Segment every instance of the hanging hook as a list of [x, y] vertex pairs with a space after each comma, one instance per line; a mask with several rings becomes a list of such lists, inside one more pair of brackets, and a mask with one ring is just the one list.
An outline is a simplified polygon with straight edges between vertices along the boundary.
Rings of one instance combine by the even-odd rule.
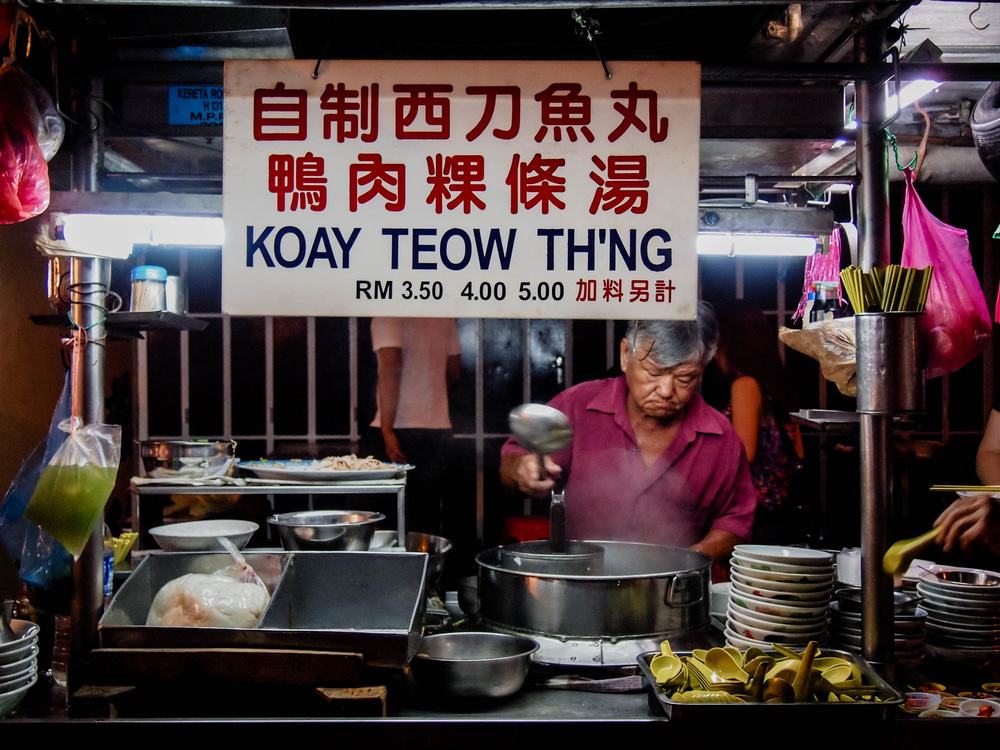
[[976, 30], [981, 31], [988, 29], [990, 27], [990, 23], [986, 23], [984, 26], [980, 27], [973, 21], [973, 17], [976, 13], [980, 12], [982, 4], [981, 2], [977, 2], [977, 6], [969, 15], [969, 22]]
[[331, 30], [324, 45], [324, 46], [321, 56], [317, 59], [311, 76], [313, 80], [318, 79], [320, 67], [323, 61], [329, 58], [333, 42], [333, 31]]
[[576, 33], [581, 36], [585, 36], [588, 42], [590, 42], [598, 59], [602, 66], [606, 80], [611, 80], [613, 75], [597, 43], [596, 39], [601, 33], [600, 23], [595, 19], [590, 17], [584, 9], [574, 9], [571, 13], [571, 18], [577, 25]]

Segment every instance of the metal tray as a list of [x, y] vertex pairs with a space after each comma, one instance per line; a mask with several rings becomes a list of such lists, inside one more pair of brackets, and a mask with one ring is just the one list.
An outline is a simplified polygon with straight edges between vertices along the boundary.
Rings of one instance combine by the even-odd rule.
[[148, 555], [123, 584], [99, 623], [100, 642], [103, 648], [288, 648], [361, 653], [370, 666], [398, 668], [406, 665], [417, 650], [425, 601], [424, 587], [428, 555], [422, 553], [328, 552], [288, 552], [280, 553], [247, 553], [245, 558], [263, 580], [273, 596], [257, 628], [214, 628], [145, 626], [145, 622], [155, 594], [169, 581], [187, 573], [207, 573], [226, 567], [230, 558], [226, 553], [161, 553]]
[[[674, 702], [657, 684], [649, 666], [651, 660], [660, 651], [650, 651], [639, 655], [638, 663], [649, 689], [649, 702], [652, 710], [664, 713], [668, 719], [705, 718], [734, 710], [737, 716], [745, 717], [752, 715], [760, 717], [791, 714], [802, 717], [815, 713], [838, 715], [847, 710], [852, 716], [873, 719], [886, 719], [895, 706], [903, 704], [903, 696], [877, 674], [868, 663], [857, 655], [845, 651], [823, 648], [822, 655], [842, 657], [860, 666], [864, 684], [875, 686], [881, 702], [829, 703], [808, 702], [780, 704], [755, 703], [711, 704], [693, 704]], [[691, 656], [691, 651], [676, 651], [677, 656]], [[776, 652], [765, 652], [779, 659], [783, 657]]]

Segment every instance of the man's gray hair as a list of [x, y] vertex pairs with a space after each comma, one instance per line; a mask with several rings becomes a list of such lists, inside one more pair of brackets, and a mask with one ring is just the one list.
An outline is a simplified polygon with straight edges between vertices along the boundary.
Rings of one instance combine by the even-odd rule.
[[703, 367], [714, 357], [718, 342], [718, 324], [713, 308], [709, 303], [702, 301], [698, 303], [697, 317], [694, 321], [631, 320], [626, 333], [626, 339], [633, 355], [650, 359], [662, 367], [671, 368], [685, 362], [696, 361]]

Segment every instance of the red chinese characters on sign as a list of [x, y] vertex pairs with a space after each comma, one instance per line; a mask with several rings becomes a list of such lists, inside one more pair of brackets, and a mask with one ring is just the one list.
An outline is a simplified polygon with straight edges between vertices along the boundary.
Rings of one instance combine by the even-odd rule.
[[592, 156], [592, 161], [601, 173], [590, 171], [590, 178], [597, 186], [589, 210], [591, 214], [596, 214], [598, 210], [620, 214], [630, 212], [638, 214], [645, 213], [647, 209], [649, 184], [647, 177], [647, 160], [645, 155], [613, 155], [608, 157], [607, 164], [597, 156]]
[[[393, 86], [393, 91], [398, 94], [395, 103], [395, 131], [397, 140], [448, 139], [450, 135], [450, 100], [441, 94], [450, 93], [454, 88], [449, 84], [398, 84]], [[422, 116], [422, 121], [418, 125], [417, 120]]]
[[540, 154], [536, 154], [527, 162], [523, 161], [520, 154], [514, 154], [505, 182], [510, 188], [510, 204], [512, 213], [518, 213], [521, 206], [528, 210], [540, 205], [542, 214], [547, 214], [552, 206], [562, 210], [566, 204], [558, 196], [566, 191], [566, 178], [558, 174], [558, 170], [565, 165], [565, 158], [543, 158]]
[[378, 115], [379, 87], [377, 83], [355, 89], [348, 89], [342, 82], [335, 85], [328, 84], [320, 97], [320, 108], [323, 113], [323, 137], [328, 140], [334, 137], [334, 131], [338, 143], [359, 138], [366, 143], [374, 142], [378, 136]]
[[484, 210], [487, 206], [478, 194], [485, 191], [485, 158], [481, 155], [455, 155], [445, 156], [437, 154], [433, 157], [427, 157], [428, 174], [427, 181], [432, 187], [425, 201], [434, 206], [437, 214], [443, 213], [444, 207], [451, 211], [460, 205], [464, 214], [469, 214], [473, 205], [480, 210]]
[[518, 135], [520, 128], [520, 88], [516, 86], [468, 86], [465, 92], [471, 96], [482, 96], [486, 97], [482, 116], [475, 126], [466, 134], [467, 141], [474, 141], [484, 132], [494, 117], [499, 97], [507, 97], [510, 101], [510, 125], [506, 128], [493, 128], [492, 135], [496, 138], [502, 140], [509, 140], [514, 138]]
[[630, 285], [629, 303], [641, 302], [648, 302], [650, 298], [649, 281], [644, 279], [632, 279]]
[[[615, 99], [623, 99], [624, 103], [618, 101], [614, 103], [614, 108], [622, 117], [621, 123], [608, 135], [609, 142], [615, 142], [626, 132], [633, 127], [640, 132], [648, 132], [652, 142], [663, 142], [667, 137], [668, 133], [669, 119], [665, 117], [659, 118], [657, 112], [658, 95], [654, 90], [639, 89], [637, 83], [633, 81], [629, 85], [628, 89], [611, 91], [611, 97]], [[642, 117], [639, 111], [641, 101], [646, 103], [646, 121]]]
[[576, 280], [577, 291], [576, 296], [576, 302], [597, 302], [597, 283], [595, 279], [581, 279]]
[[255, 141], [304, 141], [307, 136], [307, 92], [303, 89], [286, 89], [284, 82], [278, 82], [273, 89], [258, 89], [254, 90], [253, 113], [253, 136]]
[[[327, 204], [327, 182], [324, 159], [308, 152], [303, 156], [296, 158], [289, 154], [273, 154], [268, 157], [268, 191], [276, 195], [276, 207], [278, 212], [303, 210], [324, 211]], [[291, 200], [286, 209], [286, 200], [290, 195]]]
[[553, 138], [556, 142], [562, 142], [564, 127], [567, 136], [572, 143], [578, 140], [577, 128], [588, 142], [594, 142], [594, 136], [589, 127], [591, 120], [591, 97], [581, 94], [582, 85], [577, 83], [555, 83], [535, 95], [535, 100], [541, 103], [541, 125], [533, 138], [537, 143], [545, 139], [551, 126]]
[[356, 212], [359, 206], [370, 202], [377, 197], [381, 197], [385, 202], [385, 210], [395, 212], [402, 211], [405, 207], [405, 165], [384, 163], [380, 154], [363, 153], [358, 155], [358, 160], [349, 166], [349, 211]]
[[621, 279], [603, 279], [603, 299], [605, 302], [616, 301], [621, 302], [623, 299], [623, 285]]
[[654, 301], [660, 303], [664, 302], [668, 303], [672, 303], [672, 293], [677, 290], [671, 279], [667, 281], [661, 280], [657, 280], [655, 283]]

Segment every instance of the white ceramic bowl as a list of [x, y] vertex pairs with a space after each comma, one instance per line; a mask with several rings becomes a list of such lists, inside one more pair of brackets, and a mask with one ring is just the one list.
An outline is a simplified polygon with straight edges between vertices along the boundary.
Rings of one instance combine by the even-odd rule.
[[753, 627], [734, 619], [730, 613], [726, 628], [733, 631], [741, 637], [759, 641], [759, 642], [803, 645], [812, 640], [819, 640], [822, 630], [806, 633], [782, 633], [764, 628]]
[[6, 680], [15, 675], [36, 664], [38, 650], [37, 646], [33, 646], [30, 650], [27, 656], [19, 660], [6, 663], [0, 665], [0, 681]]
[[821, 622], [804, 625], [792, 625], [784, 623], [776, 623], [756, 618], [749, 614], [738, 611], [736, 607], [731, 606], [727, 613], [732, 627], [739, 632], [743, 626], [753, 628], [767, 635], [785, 635], [805, 637], [817, 637], [822, 633], [825, 627], [825, 622]]
[[0, 664], [6, 664], [24, 658], [28, 650], [37, 643], [39, 630], [39, 626], [29, 621], [15, 619], [10, 621], [10, 627], [17, 637], [15, 640], [0, 645]]
[[805, 628], [818, 626], [824, 624], [827, 619], [825, 613], [818, 616], [807, 618], [799, 618], [770, 615], [758, 612], [739, 605], [736, 601], [730, 601], [729, 608], [733, 611], [748, 618], [752, 618], [764, 623], [771, 623], [775, 625], [787, 626], [793, 628]]
[[756, 581], [789, 583], [793, 584], [818, 586], [823, 585], [832, 585], [834, 580], [833, 572], [821, 574], [790, 573], [774, 572], [745, 567], [737, 562], [733, 562], [731, 566], [732, 571]]
[[834, 575], [834, 568], [830, 566], [806, 566], [782, 564], [748, 558], [734, 553], [731, 561], [746, 568], [767, 572], [785, 573], [791, 575]]
[[742, 544], [735, 546], [734, 551], [744, 556], [765, 561], [795, 565], [831, 566], [833, 561], [832, 554], [823, 551], [804, 548], [764, 545]]
[[16, 675], [0, 680], [0, 695], [8, 692], [12, 692], [29, 683], [34, 681], [37, 673], [37, 664], [32, 664], [29, 668]]
[[772, 648], [773, 644], [763, 641], [759, 641], [739, 634], [733, 631], [728, 624], [724, 632], [727, 644], [739, 648], [744, 649], [752, 647], [756, 647], [768, 650]]
[[764, 589], [775, 592], [780, 592], [804, 594], [823, 594], [823, 599], [828, 601], [833, 588], [833, 582], [807, 583], [793, 583], [775, 580], [765, 580], [741, 573], [734, 568], [731, 574], [732, 580], [740, 583], [752, 589]]
[[11, 712], [20, 704], [24, 697], [34, 684], [37, 679], [37, 674], [31, 682], [13, 691], [4, 693], [0, 693], [0, 717], [4, 717]]
[[258, 528], [258, 524], [248, 521], [229, 519], [213, 519], [164, 525], [150, 529], [150, 534], [161, 548], [168, 551], [220, 551], [224, 549], [217, 541], [219, 537], [227, 538], [239, 549], [244, 548]]
[[[968, 699], [961, 702], [959, 709], [961, 715], [969, 717], [994, 718], [1000, 718], [1000, 702], [991, 700], [977, 699]], [[984, 716], [985, 711], [981, 712], [984, 709], [988, 710], [989, 714]]]
[[733, 573], [732, 582], [732, 591], [771, 601], [785, 606], [789, 606], [814, 608], [828, 605], [831, 596], [829, 588], [813, 591], [799, 592], [778, 590], [752, 582]]
[[747, 594], [734, 588], [729, 600], [758, 615], [789, 620], [807, 620], [825, 617], [827, 610], [822, 602], [817, 603], [801, 602], [781, 603]]

